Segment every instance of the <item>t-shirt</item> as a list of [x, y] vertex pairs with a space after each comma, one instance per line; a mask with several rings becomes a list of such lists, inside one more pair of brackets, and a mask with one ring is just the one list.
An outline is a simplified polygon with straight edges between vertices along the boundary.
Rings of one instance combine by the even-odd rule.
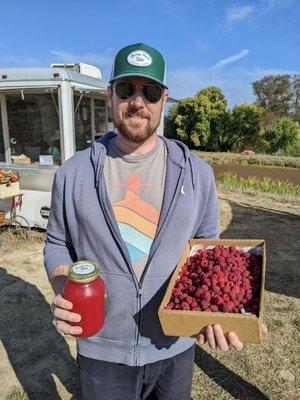
[[133, 156], [124, 154], [117, 148], [115, 136], [108, 142], [107, 155], [104, 165], [104, 174], [109, 196], [117, 223], [123, 240], [128, 250], [133, 268], [138, 280], [140, 279], [148, 258], [151, 245], [155, 237], [160, 214], [163, 197], [166, 171], [166, 149], [163, 141], [159, 136], [156, 146], [146, 154]]

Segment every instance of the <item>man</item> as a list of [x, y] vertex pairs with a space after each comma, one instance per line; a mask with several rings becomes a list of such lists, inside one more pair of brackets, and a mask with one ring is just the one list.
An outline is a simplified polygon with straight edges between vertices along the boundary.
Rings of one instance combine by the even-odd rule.
[[[77, 345], [81, 384], [84, 399], [127, 400], [149, 399], [172, 400], [190, 400], [194, 355], [195, 340], [190, 338], [164, 336], [159, 321], [157, 312], [171, 275], [188, 240], [195, 237], [217, 238], [219, 230], [218, 204], [212, 168], [202, 160], [192, 155], [184, 144], [157, 136], [157, 130], [168, 94], [165, 78], [165, 62], [163, 56], [156, 50], [140, 42], [121, 49], [116, 56], [108, 89], [110, 105], [117, 133], [109, 132], [93, 144], [92, 148], [79, 152], [62, 166], [56, 174], [45, 249], [45, 265], [56, 295], [52, 307], [57, 329], [65, 334], [74, 335], [81, 333], [81, 328], [69, 325], [68, 321], [78, 322], [81, 317], [72, 312], [72, 304], [62, 298], [60, 292], [68, 271], [68, 266], [73, 260], [88, 259], [98, 261], [106, 288], [106, 309], [105, 324], [98, 334], [90, 338], [77, 340]], [[210, 347], [226, 351], [230, 345], [239, 350], [243, 346], [234, 333], [225, 338], [220, 326], [208, 326], [205, 335], [199, 335], [199, 343], [207, 341]]]
[[61, 162], [60, 143], [60, 134], [59, 130], [56, 130], [53, 138], [52, 139], [52, 146], [48, 146], [50, 147], [46, 150], [47, 155], [52, 155], [54, 163], [59, 163]]

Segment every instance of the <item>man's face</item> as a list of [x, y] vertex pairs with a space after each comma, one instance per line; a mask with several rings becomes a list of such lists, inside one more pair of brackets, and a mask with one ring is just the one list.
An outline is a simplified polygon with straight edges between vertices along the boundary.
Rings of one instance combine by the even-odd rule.
[[[163, 90], [161, 98], [155, 103], [151, 103], [144, 95], [142, 91], [141, 85], [146, 84], [156, 84], [155, 82], [149, 79], [138, 77], [132, 77], [116, 80], [108, 90], [109, 98], [112, 109], [114, 123], [120, 133], [130, 141], [136, 143], [142, 143], [148, 139], [157, 129], [160, 122], [161, 114], [168, 95], [167, 91]], [[131, 97], [123, 100], [116, 94], [115, 85], [122, 81], [128, 81], [132, 83], [136, 86], [135, 91]]]

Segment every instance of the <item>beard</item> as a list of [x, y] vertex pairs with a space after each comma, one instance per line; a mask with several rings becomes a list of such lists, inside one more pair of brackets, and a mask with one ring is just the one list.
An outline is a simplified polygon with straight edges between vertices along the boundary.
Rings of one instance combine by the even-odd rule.
[[[120, 134], [121, 134], [127, 139], [132, 142], [137, 143], [142, 143], [152, 136], [152, 134], [156, 131], [158, 127], [160, 122], [160, 117], [158, 120], [151, 123], [150, 117], [149, 117], [137, 111], [130, 110], [132, 111], [126, 113], [123, 117], [123, 119], [115, 118], [114, 123]], [[141, 121], [134, 122], [129, 118], [135, 116], [141, 117]]]

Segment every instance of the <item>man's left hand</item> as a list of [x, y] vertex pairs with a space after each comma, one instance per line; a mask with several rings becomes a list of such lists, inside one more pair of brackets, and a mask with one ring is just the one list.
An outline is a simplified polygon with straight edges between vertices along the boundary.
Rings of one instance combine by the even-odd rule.
[[[218, 348], [222, 351], [227, 351], [231, 347], [238, 351], [243, 349], [243, 343], [239, 340], [237, 336], [234, 332], [230, 332], [226, 335], [224, 334], [221, 326], [217, 324], [213, 325], [206, 326], [205, 334], [200, 333], [197, 338], [198, 343], [203, 345], [207, 342], [208, 346], [212, 349]], [[262, 327], [262, 333], [265, 334], [267, 333], [267, 327], [263, 322]]]

